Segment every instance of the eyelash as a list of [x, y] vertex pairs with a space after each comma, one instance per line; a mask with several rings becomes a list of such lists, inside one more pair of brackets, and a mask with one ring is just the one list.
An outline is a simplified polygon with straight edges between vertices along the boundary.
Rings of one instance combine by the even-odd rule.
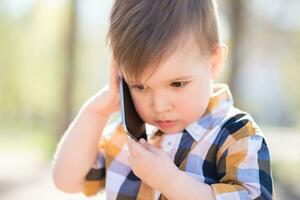
[[[170, 85], [173, 87], [177, 88], [181, 88], [185, 87], [188, 83], [187, 81], [178, 81], [176, 82], [172, 82]], [[182, 84], [180, 86], [176, 86], [175, 84], [179, 84], [177, 83]]]
[[[172, 87], [177, 88], [181, 88], [185, 87], [188, 83], [187, 81], [175, 81], [177, 82], [173, 82], [169, 85]], [[141, 85], [134, 85], [136, 86], [132, 86], [129, 88], [134, 89], [140, 91], [144, 91], [148, 88]], [[178, 83], [182, 85], [178, 86], [178, 84], [176, 87], [176, 83], [177, 85]]]
[[[142, 91], [146, 89], [147, 89], [147, 88], [143, 86], [136, 85], [134, 86], [129, 87], [132, 89], [136, 89], [137, 90]], [[142, 87], [144, 88], [141, 88]]]

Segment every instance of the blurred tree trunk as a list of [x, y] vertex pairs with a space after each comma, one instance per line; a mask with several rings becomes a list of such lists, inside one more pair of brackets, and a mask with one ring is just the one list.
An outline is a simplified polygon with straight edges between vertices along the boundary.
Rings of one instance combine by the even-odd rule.
[[232, 93], [234, 97], [235, 105], [240, 106], [241, 106], [239, 95], [238, 82], [239, 70], [242, 66], [243, 53], [242, 44], [244, 30], [245, 18], [244, 19], [246, 9], [245, 8], [245, 4], [246, 4], [244, 0], [228, 0], [228, 17], [230, 22], [231, 36], [230, 49], [229, 53], [231, 62], [230, 67], [231, 69], [229, 73], [228, 79], [228, 83]]
[[77, 8], [77, 0], [70, 0], [69, 3], [69, 10], [68, 14], [66, 18], [67, 21], [65, 29], [64, 46], [65, 46], [66, 58], [65, 67], [63, 73], [63, 86], [61, 98], [62, 100], [62, 106], [60, 120], [58, 129], [59, 137], [65, 131], [71, 121], [72, 115], [72, 103], [74, 90], [75, 70], [76, 72], [75, 63], [75, 54], [76, 32], [76, 24], [77, 14], [76, 16]]

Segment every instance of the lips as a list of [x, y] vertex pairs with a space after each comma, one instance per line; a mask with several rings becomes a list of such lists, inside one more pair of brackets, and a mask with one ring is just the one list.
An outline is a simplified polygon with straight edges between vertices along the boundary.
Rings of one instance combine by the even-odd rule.
[[173, 127], [175, 125], [176, 121], [174, 120], [160, 120], [156, 121], [157, 126], [164, 129]]

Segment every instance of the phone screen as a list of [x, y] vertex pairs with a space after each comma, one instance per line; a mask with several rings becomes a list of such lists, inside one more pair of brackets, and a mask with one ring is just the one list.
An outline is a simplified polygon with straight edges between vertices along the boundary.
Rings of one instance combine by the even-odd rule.
[[121, 112], [122, 123], [124, 128], [129, 136], [130, 136], [137, 141], [142, 138], [147, 139], [146, 130], [145, 124], [143, 120], [141, 119], [136, 110], [127, 84], [121, 76], [120, 77], [119, 86], [120, 90], [120, 94]]

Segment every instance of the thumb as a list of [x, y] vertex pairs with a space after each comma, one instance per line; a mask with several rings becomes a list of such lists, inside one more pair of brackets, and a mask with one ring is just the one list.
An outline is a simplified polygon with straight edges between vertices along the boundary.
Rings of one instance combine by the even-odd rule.
[[160, 155], [161, 150], [158, 148], [154, 146], [149, 143], [144, 139], [143, 138], [139, 140], [139, 143], [145, 148], [153, 153], [158, 155], [159, 153]]

